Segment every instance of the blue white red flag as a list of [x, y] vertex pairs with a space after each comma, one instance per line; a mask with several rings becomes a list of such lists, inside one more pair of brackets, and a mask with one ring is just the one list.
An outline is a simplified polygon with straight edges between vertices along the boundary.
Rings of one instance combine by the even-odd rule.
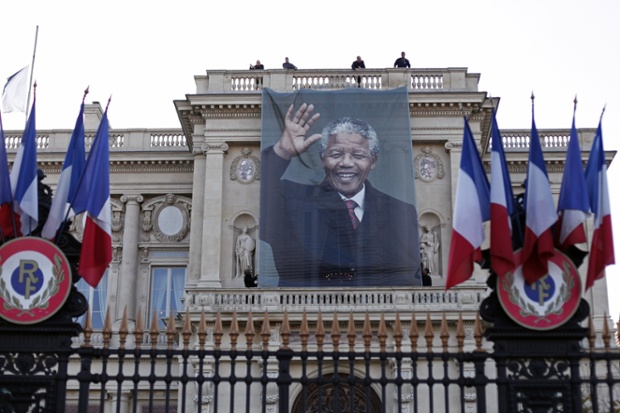
[[109, 165], [109, 129], [107, 107], [98, 129], [90, 151], [82, 178], [76, 190], [76, 196], [72, 206], [76, 215], [86, 210], [86, 219], [78, 269], [79, 274], [91, 287], [96, 287], [104, 274], [112, 258], [111, 215]]
[[595, 281], [604, 277], [606, 265], [615, 264], [611, 216], [607, 179], [607, 169], [603, 144], [601, 119], [596, 133], [585, 173], [591, 209], [594, 214], [594, 228], [590, 250], [588, 270], [586, 282], [586, 290], [593, 286]]
[[556, 245], [560, 250], [565, 251], [571, 246], [576, 244], [585, 243], [587, 240], [584, 228], [584, 224], [590, 211], [587, 189], [575, 121], [575, 113], [573, 113], [573, 118], [564, 171], [558, 204], [558, 222], [556, 228]]
[[501, 137], [495, 116], [493, 111], [492, 124], [491, 180], [490, 192], [491, 240], [490, 252], [491, 256], [491, 267], [496, 274], [501, 277], [515, 268], [515, 261], [512, 240], [512, 229], [511, 218], [516, 212], [516, 207]]
[[0, 228], [2, 239], [3, 241], [10, 237], [14, 237], [16, 232], [15, 223], [15, 219], [13, 211], [13, 202], [9, 172], [7, 155], [1, 115], [0, 113]]
[[47, 220], [41, 232], [42, 237], [50, 240], [54, 238], [62, 222], [73, 215], [70, 208], [70, 201], [74, 198], [78, 184], [84, 170], [85, 164], [84, 124], [83, 120], [84, 102], [82, 102], [80, 110], [65, 158], [63, 166]]
[[30, 114], [14, 162], [10, 175], [11, 188], [13, 192], [14, 211], [19, 216], [18, 235], [29, 235], [37, 228], [38, 222], [38, 182], [36, 148], [36, 125], [35, 118], [36, 96], [35, 96]]
[[489, 183], [478, 152], [467, 120], [464, 117], [464, 129], [463, 144], [453, 217], [453, 226], [446, 281], [446, 290], [469, 279], [474, 271], [474, 262], [482, 259], [480, 248], [485, 238], [483, 223], [490, 219], [490, 204]]
[[557, 220], [557, 214], [554, 204], [538, 133], [532, 112], [532, 126], [530, 140], [530, 147], [527, 171], [525, 199], [526, 219], [525, 239], [522, 253], [523, 273], [526, 281], [531, 284], [548, 274], [548, 261], [554, 254], [554, 246], [552, 229]]

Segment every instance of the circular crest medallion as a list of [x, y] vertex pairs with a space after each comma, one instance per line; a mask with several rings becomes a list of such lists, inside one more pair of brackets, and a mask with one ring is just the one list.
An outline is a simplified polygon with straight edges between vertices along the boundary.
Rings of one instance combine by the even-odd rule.
[[0, 246], [0, 317], [10, 322], [18, 324], [34, 324], [47, 319], [56, 313], [64, 304], [70, 292], [72, 281], [70, 266], [63, 252], [54, 244], [44, 239], [35, 237], [22, 237], [10, 241]]
[[515, 255], [517, 267], [503, 277], [498, 277], [497, 290], [500, 303], [511, 319], [521, 326], [535, 330], [549, 330], [560, 326], [570, 319], [577, 309], [581, 298], [581, 282], [579, 274], [571, 260], [556, 248], [555, 254], [548, 262], [548, 274], [531, 285], [525, 281], [522, 270], [522, 250], [515, 251]]

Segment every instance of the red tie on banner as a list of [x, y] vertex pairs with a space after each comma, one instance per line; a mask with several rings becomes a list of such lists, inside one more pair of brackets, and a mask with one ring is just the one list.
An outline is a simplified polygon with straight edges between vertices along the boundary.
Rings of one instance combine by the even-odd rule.
[[352, 200], [346, 200], [345, 203], [347, 207], [349, 215], [350, 218], [354, 229], [356, 229], [360, 222], [354, 211], [354, 209], [358, 206], [356, 202]]

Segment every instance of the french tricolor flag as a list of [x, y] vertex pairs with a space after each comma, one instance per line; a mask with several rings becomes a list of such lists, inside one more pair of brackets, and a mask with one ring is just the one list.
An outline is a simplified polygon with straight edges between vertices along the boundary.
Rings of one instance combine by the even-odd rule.
[[575, 122], [575, 111], [574, 109], [570, 138], [567, 151], [566, 160], [558, 204], [558, 222], [556, 228], [556, 244], [559, 250], [565, 251], [573, 245], [587, 242], [584, 225], [590, 210], [588, 195]]
[[548, 274], [548, 261], [554, 254], [554, 246], [552, 229], [557, 220], [557, 213], [555, 208], [541, 147], [539, 136], [532, 112], [532, 123], [528, 164], [527, 171], [525, 196], [526, 224], [524, 244], [522, 252], [523, 274], [526, 281], [531, 284]]
[[5, 139], [2, 122], [1, 113], [0, 115], [0, 223], [1, 239], [3, 243], [8, 238], [14, 237], [16, 232], [16, 222], [13, 211], [13, 200], [10, 181]]
[[84, 172], [76, 191], [76, 197], [71, 206], [76, 214], [86, 211], [86, 219], [78, 269], [78, 273], [91, 287], [96, 287], [104, 274], [112, 258], [111, 217], [109, 166], [109, 127], [106, 107], [87, 160]]
[[491, 266], [494, 272], [500, 277], [513, 270], [515, 266], [515, 259], [513, 250], [511, 217], [516, 213], [516, 207], [501, 137], [494, 113], [493, 112], [492, 123], [491, 181], [490, 192], [490, 205], [491, 227], [490, 233], [491, 241], [490, 251], [491, 257]]
[[75, 198], [76, 190], [81, 176], [84, 170], [85, 164], [84, 124], [83, 120], [84, 106], [84, 99], [83, 99], [73, 133], [71, 137], [58, 183], [47, 220], [40, 235], [44, 238], [50, 240], [54, 239], [61, 223], [72, 216], [69, 206], [71, 200]]
[[37, 228], [38, 222], [38, 181], [36, 147], [36, 125], [35, 121], [36, 93], [32, 107], [13, 165], [10, 175], [10, 180], [13, 198], [14, 210], [19, 218], [19, 222], [17, 225], [18, 235], [29, 235]]
[[593, 286], [595, 281], [604, 277], [605, 266], [615, 264], [611, 216], [607, 179], [607, 169], [603, 144], [601, 119], [594, 139], [585, 173], [591, 209], [594, 214], [594, 230], [590, 250], [588, 270], [586, 282], [586, 290]]
[[463, 144], [453, 217], [453, 227], [446, 280], [446, 290], [467, 280], [472, 276], [475, 261], [480, 261], [482, 257], [480, 249], [485, 237], [483, 223], [490, 219], [489, 183], [478, 152], [467, 120], [464, 117], [464, 129]]

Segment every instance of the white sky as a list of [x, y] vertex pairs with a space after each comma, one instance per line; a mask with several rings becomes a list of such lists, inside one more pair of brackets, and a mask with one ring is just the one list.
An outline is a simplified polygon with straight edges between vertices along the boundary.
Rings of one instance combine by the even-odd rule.
[[[180, 128], [172, 101], [195, 91], [194, 75], [204, 74], [207, 69], [246, 69], [259, 58], [267, 68], [280, 68], [285, 56], [300, 68], [348, 68], [357, 55], [361, 55], [368, 68], [390, 67], [403, 50], [415, 68], [467, 67], [470, 72], [481, 74], [479, 89], [501, 99], [498, 115], [500, 129], [531, 128], [531, 91], [536, 95], [536, 121], [538, 128], [570, 128], [574, 95], [578, 97], [577, 128], [596, 127], [602, 108], [608, 105], [602, 122], [606, 149], [620, 149], [620, 89], [619, 85], [620, 3], [616, 0], [522, 0], [518, 1], [474, 0], [415, 1], [387, 0], [376, 3], [324, 0], [294, 3], [285, 0], [255, 1], [241, 0], [225, 2], [189, 0], [170, 2], [132, 0], [99, 2], [58, 0], [4, 2], [0, 19], [0, 82], [32, 61], [36, 25], [39, 29], [34, 78], [37, 82], [37, 129], [73, 128], [84, 89], [91, 85], [87, 102], [98, 101], [104, 105], [112, 94], [109, 116], [112, 128]], [[616, 240], [620, 240], [620, 195], [614, 194], [620, 171], [618, 158], [611, 166], [609, 179]], [[607, 271], [611, 315], [616, 321], [620, 312], [620, 301], [612, 297], [620, 286], [620, 266], [612, 266]], [[24, 115], [3, 114], [5, 130], [23, 128]]]

